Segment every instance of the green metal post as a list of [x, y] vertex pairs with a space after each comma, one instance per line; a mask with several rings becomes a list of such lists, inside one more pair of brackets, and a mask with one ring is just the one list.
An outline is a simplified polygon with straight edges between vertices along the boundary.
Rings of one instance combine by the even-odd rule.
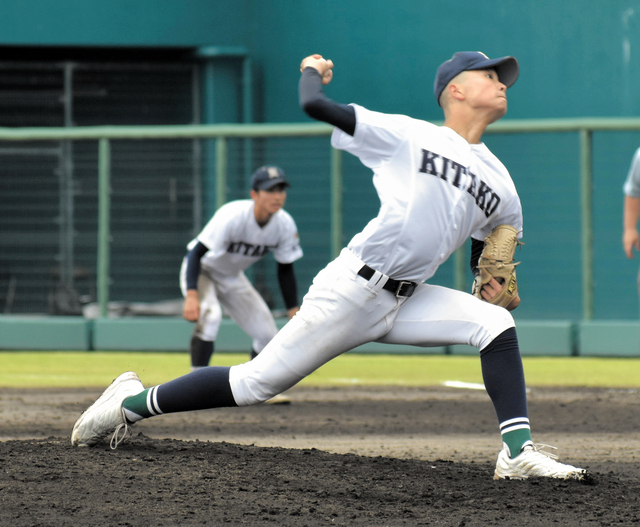
[[[204, 199], [203, 205], [203, 223], [207, 222], [209, 218], [217, 208], [212, 209], [211, 190], [215, 192], [215, 203], [217, 203], [218, 195], [216, 183], [215, 166], [215, 140], [211, 138], [203, 142], [204, 163], [202, 175], [202, 187]], [[212, 60], [206, 60], [202, 68], [202, 120], [207, 126], [216, 122], [216, 114], [214, 104], [216, 93], [215, 88], [215, 66]]]
[[216, 141], [216, 209], [220, 208], [226, 201], [227, 171], [227, 157], [228, 153], [227, 146], [227, 141], [225, 137], [218, 137]]
[[592, 320], [594, 315], [593, 250], [593, 185], [592, 162], [592, 131], [588, 129], [580, 129], [580, 136], [581, 202], [582, 228], [582, 278], [583, 300], [583, 316], [585, 320]]
[[[243, 59], [242, 88], [243, 98], [242, 103], [243, 107], [242, 114], [242, 122], [247, 124], [253, 122], [253, 86], [252, 61], [248, 56]], [[244, 164], [245, 182], [247, 189], [250, 185], [250, 177], [255, 167], [253, 165], [253, 139], [248, 137], [243, 140], [244, 156]]]
[[111, 191], [110, 178], [110, 140], [102, 137], [99, 141], [98, 176], [99, 189], [98, 202], [98, 248], [97, 252], [98, 256], [97, 267], [97, 298], [99, 306], [100, 317], [106, 317], [108, 313], [109, 289], [110, 278], [109, 274], [110, 252], [110, 195]]
[[461, 291], [466, 291], [465, 276], [465, 247], [464, 245], [455, 251], [454, 256], [454, 289]]
[[331, 157], [331, 256], [333, 260], [338, 256], [343, 246], [343, 190], [342, 167], [342, 151], [332, 148]]
[[252, 62], [248, 56], [243, 59], [242, 73], [243, 107], [243, 112], [242, 119], [243, 123], [253, 123], [253, 85]]

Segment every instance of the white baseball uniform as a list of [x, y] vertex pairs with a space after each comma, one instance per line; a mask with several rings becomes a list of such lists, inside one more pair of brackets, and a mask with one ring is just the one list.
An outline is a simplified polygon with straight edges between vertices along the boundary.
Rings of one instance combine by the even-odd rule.
[[626, 179], [623, 187], [623, 191], [626, 196], [636, 198], [640, 198], [640, 148], [635, 153]]
[[[283, 209], [276, 212], [265, 226], [258, 225], [254, 215], [254, 200], [247, 199], [230, 202], [224, 205], [217, 211], [197, 237], [188, 244], [189, 251], [199, 241], [209, 249], [200, 260], [201, 268], [198, 283], [198, 294], [200, 302], [200, 316], [193, 334], [203, 340], [215, 341], [222, 319], [222, 308], [253, 340], [253, 348], [258, 354], [277, 333], [277, 327], [268, 306], [252, 285], [244, 273], [247, 268], [270, 252], [274, 254], [276, 261], [285, 264], [292, 263], [303, 256], [294, 219]], [[180, 280], [182, 293], [186, 296], [186, 257], [181, 267]]]
[[[628, 174], [623, 187], [623, 192], [625, 196], [636, 199], [640, 198], [640, 147], [634, 154]], [[640, 297], [640, 269], [637, 276], [638, 292]], [[625, 205], [625, 212], [626, 210], [626, 203]]]
[[[440, 265], [471, 236], [482, 241], [496, 225], [509, 224], [522, 231], [522, 214], [520, 200], [508, 171], [484, 144], [470, 144], [451, 129], [404, 116], [383, 114], [353, 104], [357, 125], [353, 136], [335, 128], [331, 144], [356, 156], [374, 172], [373, 181], [381, 202], [379, 213], [315, 279], [297, 314], [276, 336], [255, 360], [230, 368], [229, 378], [235, 401], [240, 406], [263, 401], [289, 388], [333, 358], [361, 344], [372, 341], [423, 346], [468, 344], [482, 349], [505, 330], [515, 326], [512, 316], [507, 310], [482, 301], [467, 293], [422, 283], [432, 277]], [[420, 283], [411, 297], [397, 296], [382, 288], [389, 278]], [[368, 281], [357, 273], [366, 264], [376, 271]]]

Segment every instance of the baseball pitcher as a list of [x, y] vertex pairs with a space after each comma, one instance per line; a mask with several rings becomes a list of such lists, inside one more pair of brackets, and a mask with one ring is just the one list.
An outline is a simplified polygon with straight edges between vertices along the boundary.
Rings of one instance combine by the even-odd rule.
[[[287, 389], [330, 360], [368, 341], [425, 346], [468, 344], [478, 348], [485, 386], [497, 415], [503, 446], [498, 456], [494, 477], [523, 479], [533, 476], [584, 480], [587, 476], [585, 470], [560, 463], [533, 442], [528, 417], [525, 381], [514, 320], [509, 311], [519, 305], [513, 253], [523, 228], [520, 200], [508, 171], [481, 141], [484, 130], [507, 112], [507, 89], [515, 83], [520, 70], [515, 57], [492, 59], [479, 52], [459, 52], [437, 69], [434, 85], [434, 97], [445, 113], [444, 127], [405, 116], [379, 113], [355, 104], [341, 105], [327, 98], [322, 88], [333, 80], [333, 62], [315, 54], [302, 60], [299, 90], [301, 106], [310, 117], [333, 125], [332, 145], [358, 157], [373, 173], [373, 183], [380, 199], [380, 211], [337, 257], [317, 275], [296, 316], [272, 340], [255, 360], [229, 368], [208, 368], [146, 390], [134, 372], [125, 373], [78, 419], [72, 435], [72, 445], [89, 445], [112, 433], [112, 447], [122, 440], [130, 424], [156, 414], [215, 407], [257, 404]], [[478, 296], [426, 283], [444, 261], [470, 238], [475, 239], [472, 265], [476, 272], [475, 291]]]

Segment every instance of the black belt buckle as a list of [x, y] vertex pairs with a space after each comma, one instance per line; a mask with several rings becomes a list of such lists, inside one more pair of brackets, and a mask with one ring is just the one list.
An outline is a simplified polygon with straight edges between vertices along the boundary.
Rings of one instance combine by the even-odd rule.
[[415, 283], [408, 281], [399, 281], [397, 287], [395, 291], [395, 296], [400, 297], [411, 297], [416, 287]]

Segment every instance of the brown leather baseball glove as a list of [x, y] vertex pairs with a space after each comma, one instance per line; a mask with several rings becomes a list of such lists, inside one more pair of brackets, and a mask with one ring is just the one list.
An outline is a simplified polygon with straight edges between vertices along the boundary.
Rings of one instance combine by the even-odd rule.
[[[517, 237], [519, 231], [510, 225], [499, 225], [492, 230], [485, 240], [483, 250], [477, 265], [479, 272], [473, 283], [472, 294], [478, 298], [506, 308], [518, 294], [516, 274], [516, 267], [520, 262], [514, 262], [515, 249], [522, 244]], [[490, 300], [485, 300], [481, 294], [482, 287], [490, 281], [492, 277], [503, 285], [502, 291]]]

